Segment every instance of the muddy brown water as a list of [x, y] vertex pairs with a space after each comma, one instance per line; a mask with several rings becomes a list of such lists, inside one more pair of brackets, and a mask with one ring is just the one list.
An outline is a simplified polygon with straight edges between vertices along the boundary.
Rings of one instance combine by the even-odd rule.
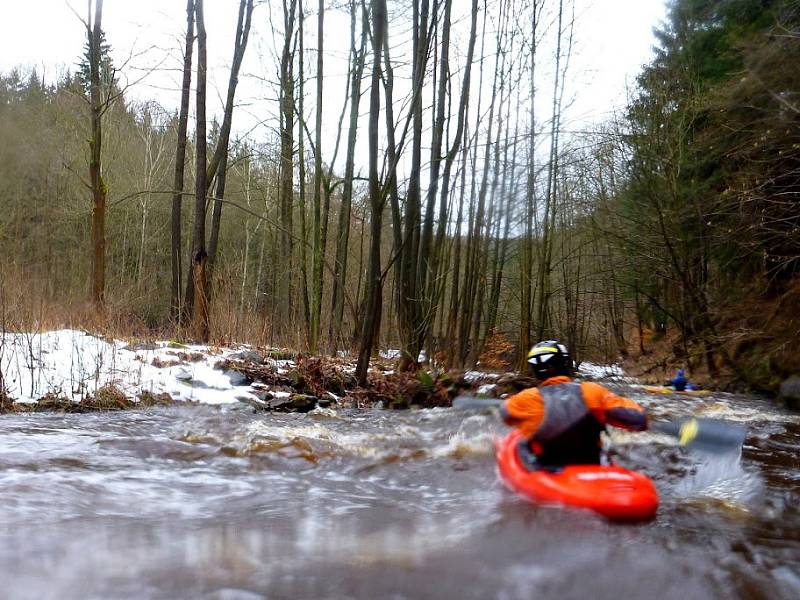
[[491, 440], [505, 431], [495, 416], [442, 409], [413, 411], [326, 411], [304, 415], [263, 415], [242, 407], [185, 406], [89, 415], [35, 414], [0, 416], [0, 596], [13, 599], [154, 598], [248, 599], [253, 598], [588, 598], [606, 599], [800, 598], [800, 418], [755, 397], [722, 395], [699, 399], [642, 395], [630, 388], [619, 388], [661, 416], [695, 413], [747, 422], [751, 429], [741, 457], [709, 458], [686, 451], [653, 434], [612, 433], [609, 440], [620, 464], [646, 472], [655, 480], [662, 502], [656, 520], [643, 525], [616, 525], [583, 511], [536, 506], [510, 493], [496, 481]]

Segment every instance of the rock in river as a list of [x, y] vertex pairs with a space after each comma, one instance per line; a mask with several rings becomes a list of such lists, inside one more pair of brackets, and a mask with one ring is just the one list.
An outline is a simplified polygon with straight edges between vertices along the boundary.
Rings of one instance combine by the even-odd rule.
[[224, 375], [228, 376], [229, 379], [232, 386], [241, 386], [248, 385], [252, 382], [246, 375], [239, 371], [232, 369], [228, 369], [224, 371]]
[[788, 378], [781, 383], [780, 390], [780, 396], [790, 408], [800, 409], [800, 376], [795, 375]]
[[264, 364], [264, 357], [258, 352], [251, 350], [244, 350], [230, 355], [228, 358], [232, 360], [247, 362], [257, 364]]

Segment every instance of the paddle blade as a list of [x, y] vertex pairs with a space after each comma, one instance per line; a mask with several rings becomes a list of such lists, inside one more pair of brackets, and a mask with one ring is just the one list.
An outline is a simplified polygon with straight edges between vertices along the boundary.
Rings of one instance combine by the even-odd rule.
[[680, 444], [688, 447], [716, 453], [725, 453], [740, 450], [744, 442], [747, 431], [745, 427], [740, 424], [727, 421], [702, 418], [690, 418], [672, 422], [653, 422], [650, 426], [652, 430], [678, 438]]
[[452, 407], [458, 409], [465, 409], [480, 410], [490, 408], [499, 408], [504, 401], [499, 399], [481, 398], [470, 396], [458, 396], [453, 400]]

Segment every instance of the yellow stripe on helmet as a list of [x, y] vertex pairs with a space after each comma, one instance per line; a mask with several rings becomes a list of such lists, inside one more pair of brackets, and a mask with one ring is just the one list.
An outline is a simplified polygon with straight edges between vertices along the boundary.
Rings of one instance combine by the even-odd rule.
[[530, 350], [528, 354], [528, 359], [538, 355], [543, 354], [555, 353], [559, 353], [559, 350], [555, 347], [551, 347], [535, 347]]

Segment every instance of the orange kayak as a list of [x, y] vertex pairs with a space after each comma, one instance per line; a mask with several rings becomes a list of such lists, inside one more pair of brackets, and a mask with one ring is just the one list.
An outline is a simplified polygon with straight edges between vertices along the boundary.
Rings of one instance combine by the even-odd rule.
[[532, 471], [525, 467], [518, 456], [517, 448], [523, 436], [517, 429], [496, 443], [496, 457], [499, 474], [504, 483], [514, 492], [535, 502], [550, 505], [562, 505], [590, 509], [612, 520], [633, 521], [644, 521], [654, 518], [658, 505], [658, 496], [653, 482], [645, 475], [617, 466], [587, 465], [570, 465], [556, 472], [545, 470]]

